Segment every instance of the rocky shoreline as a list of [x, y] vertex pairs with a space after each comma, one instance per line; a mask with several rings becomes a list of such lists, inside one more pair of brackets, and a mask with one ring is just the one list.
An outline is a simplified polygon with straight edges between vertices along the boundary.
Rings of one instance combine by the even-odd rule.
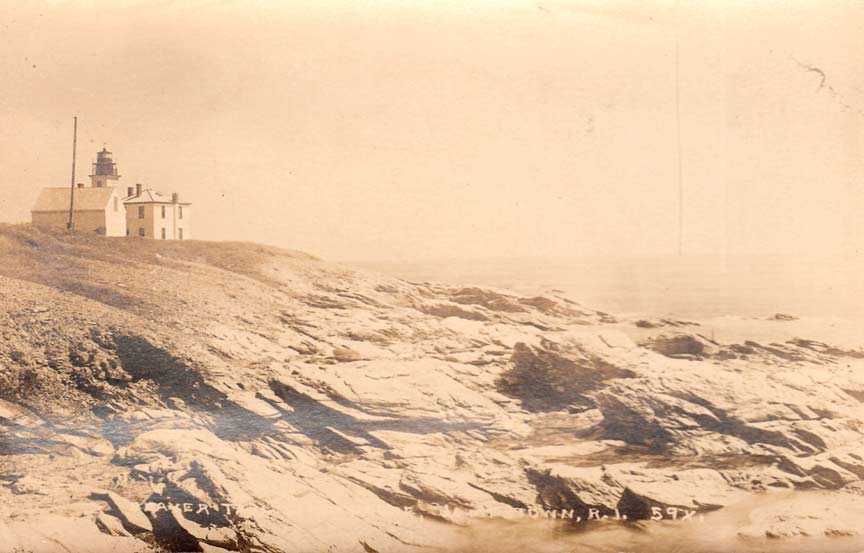
[[[795, 492], [794, 500], [773, 502], [749, 511], [722, 549], [706, 541], [702, 552], [780, 542], [805, 551], [826, 539], [845, 544], [861, 536], [864, 459], [864, 347], [855, 321], [801, 319], [786, 315], [762, 319], [727, 318], [699, 322], [611, 316], [559, 296], [523, 297], [504, 291], [408, 282], [325, 263], [306, 255], [248, 244], [190, 242], [173, 244], [53, 235], [25, 226], [0, 227], [0, 334], [0, 552], [242, 551], [247, 552], [507, 550], [514, 542], [465, 541], [476, 520], [544, 521], [573, 536], [611, 525], [641, 529], [710, 521], [756, 498]], [[547, 549], [574, 550], [574, 541], [556, 539]], [[599, 542], [594, 550], [617, 551], [620, 544]]]

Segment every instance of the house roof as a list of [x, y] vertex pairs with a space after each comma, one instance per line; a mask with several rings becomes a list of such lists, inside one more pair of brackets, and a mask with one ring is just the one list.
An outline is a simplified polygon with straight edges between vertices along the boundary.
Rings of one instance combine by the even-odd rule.
[[[100, 211], [105, 209], [114, 191], [114, 187], [106, 187], [76, 188], [74, 196], [74, 211]], [[68, 211], [70, 199], [70, 187], [60, 188], [43, 188], [31, 210], [31, 212], [47, 212]]]
[[[163, 203], [167, 204], [174, 203], [171, 196], [159, 192], [151, 189], [145, 189], [138, 195], [134, 194], [123, 199], [124, 204], [132, 204]], [[189, 202], [177, 202], [182, 205], [191, 205]]]

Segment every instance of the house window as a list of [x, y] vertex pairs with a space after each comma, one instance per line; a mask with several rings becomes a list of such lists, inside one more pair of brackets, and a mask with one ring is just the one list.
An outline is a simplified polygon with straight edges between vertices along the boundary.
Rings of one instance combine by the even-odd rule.
[[97, 180], [96, 183], [96, 187], [102, 187], [102, 182], [101, 180]]
[[117, 212], [119, 211], [119, 200], [116, 196], [114, 199], [114, 211]]
[[144, 237], [145, 235], [145, 229], [142, 227], [138, 229], [138, 232], [139, 236]]
[[[161, 237], [163, 240], [166, 239], [166, 230], [167, 229], [163, 228], [161, 230]], [[164, 211], [164, 206], [163, 209]]]
[[141, 219], [145, 218], [145, 207], [143, 206], [139, 206], [138, 211], [138, 218]]
[[183, 230], [182, 228], [178, 228], [178, 238], [181, 240], [183, 240]]
[[166, 206], [162, 205], [164, 206], [161, 206], [161, 218], [164, 219], [165, 219], [166, 215]]
[[182, 206], [178, 206], [178, 217], [179, 219], [183, 219], [183, 210]]

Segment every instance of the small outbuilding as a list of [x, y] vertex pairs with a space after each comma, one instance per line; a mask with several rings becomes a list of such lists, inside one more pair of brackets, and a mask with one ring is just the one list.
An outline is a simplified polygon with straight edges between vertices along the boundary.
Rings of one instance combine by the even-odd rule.
[[[108, 236], [126, 236], [126, 214], [122, 196], [118, 189], [113, 187], [87, 188], [79, 184], [74, 193], [74, 226], [78, 232], [92, 232]], [[32, 223], [37, 226], [65, 228], [69, 220], [70, 187], [43, 188], [31, 210]]]

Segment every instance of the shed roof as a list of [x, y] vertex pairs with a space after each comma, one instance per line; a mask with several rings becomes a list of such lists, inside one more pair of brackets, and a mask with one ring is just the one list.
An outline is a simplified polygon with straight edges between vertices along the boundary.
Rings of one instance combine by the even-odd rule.
[[[101, 211], [107, 208], [110, 199], [114, 191], [114, 187], [104, 187], [98, 188], [92, 187], [90, 188], [76, 188], [74, 196], [74, 211]], [[70, 187], [60, 188], [43, 188], [31, 210], [33, 212], [47, 212], [68, 211], [70, 199]]]

